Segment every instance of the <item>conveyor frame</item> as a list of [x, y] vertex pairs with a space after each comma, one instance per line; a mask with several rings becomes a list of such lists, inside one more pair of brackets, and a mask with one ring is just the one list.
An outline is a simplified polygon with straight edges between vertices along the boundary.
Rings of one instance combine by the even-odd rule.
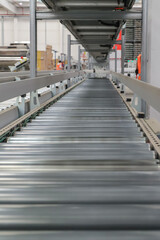
[[62, 92], [55, 96], [51, 98], [47, 101], [31, 111], [28, 112], [28, 113], [14, 121], [10, 124], [1, 129], [0, 130], [0, 142], [6, 142], [8, 137], [11, 136], [13, 136], [15, 132], [20, 130], [22, 126], [27, 126], [25, 125], [29, 122], [42, 112], [47, 108], [53, 104], [59, 99], [69, 92], [70, 91], [77, 86], [82, 82], [85, 80], [81, 80], [81, 81], [72, 86], [68, 88], [63, 92]]
[[[159, 111], [160, 111], [158, 103], [160, 94], [160, 88], [155, 87], [151, 85], [132, 78], [130, 77], [125, 76], [121, 74], [113, 72], [110, 72], [113, 78], [114, 79], [118, 79], [116, 80], [120, 81], [130, 88], [132, 90], [139, 93], [139, 96], [146, 100], [149, 103], [154, 107], [159, 109]], [[121, 93], [121, 89], [117, 88], [117, 86], [111, 81], [115, 88], [118, 92], [122, 98], [126, 105], [129, 110], [146, 137], [147, 137], [147, 141], [151, 144], [151, 149], [155, 150], [156, 153], [157, 163], [159, 163], [158, 159], [160, 159], [160, 140], [143, 118], [139, 118], [137, 115], [137, 111], [133, 108], [129, 102], [127, 102], [125, 97], [123, 93]], [[151, 95], [152, 92], [152, 97]]]
[[[59, 239], [64, 239], [64, 232], [71, 240], [74, 233], [74, 239], [93, 239], [93, 231], [98, 239], [103, 239], [106, 234], [107, 239], [116, 240], [118, 234], [118, 239], [142, 239], [139, 237], [159, 237], [159, 203], [160, 199], [159, 188], [160, 177], [157, 164], [152, 152], [141, 133], [135, 121], [126, 107], [124, 101], [108, 79], [89, 79], [76, 85], [67, 90], [71, 92], [66, 95], [40, 115], [14, 136], [9, 138], [8, 143], [2, 143], [0, 154], [2, 174], [1, 178], [2, 182], [0, 194], [1, 210], [0, 224], [1, 228], [0, 236], [7, 235], [6, 230], [11, 234], [15, 231], [14, 237], [25, 235], [26, 239], [32, 236], [33, 230], [35, 238], [39, 236], [40, 230], [44, 232], [41, 236], [49, 237], [48, 232], [52, 238], [58, 239], [56, 232], [60, 231]], [[36, 112], [31, 117], [36, 117]], [[72, 231], [71, 236], [68, 231]]]
[[[146, 136], [148, 140], [151, 144], [152, 150], [153, 148], [156, 152], [157, 159], [159, 159], [160, 157], [160, 141], [159, 139], [151, 129], [145, 121], [145, 120], [137, 118], [136, 112], [133, 109], [130, 105], [131, 104], [127, 103], [123, 95], [118, 91], [125, 103], [134, 117], [138, 124], [141, 128]], [[26, 122], [30, 121], [30, 119], [34, 118], [40, 111], [41, 113], [41, 106], [40, 109], [38, 108], [26, 114], [22, 117], [2, 129], [1, 129], [0, 133], [1, 137], [1, 141], [6, 141], [7, 137], [13, 134], [14, 134], [15, 131], [20, 129], [21, 127], [21, 123], [26, 124]], [[154, 88], [157, 92], [158, 89], [148, 84], [141, 82], [138, 81], [134, 79], [132, 79], [121, 74], [111, 72], [112, 76], [118, 78], [118, 80], [131, 87], [130, 82], [136, 82], [136, 83], [138, 87], [136, 88], [139, 88], [139, 84], [142, 84], [143, 86], [147, 85], [148, 88], [149, 86], [148, 92], [150, 96], [150, 88]], [[52, 102], [52, 98], [45, 103], [43, 105], [42, 109], [50, 102]], [[64, 93], [66, 94], [68, 91], [67, 89]], [[53, 99], [58, 99], [59, 94], [58, 96]], [[60, 96], [63, 96], [63, 92], [61, 95]], [[125, 81], [123, 80], [122, 82], [122, 79], [125, 79]], [[26, 81], [28, 81], [27, 78]], [[76, 83], [75, 87], [77, 85]]]

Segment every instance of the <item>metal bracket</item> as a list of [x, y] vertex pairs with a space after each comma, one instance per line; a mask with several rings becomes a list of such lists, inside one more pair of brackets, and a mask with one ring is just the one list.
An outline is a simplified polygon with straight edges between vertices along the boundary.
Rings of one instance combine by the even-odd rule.
[[112, 81], [115, 85], [116, 83], [116, 78], [112, 76]]
[[73, 84], [77, 83], [76, 82], [76, 78], [73, 78]]
[[116, 82], [117, 88], [120, 88], [120, 83], [117, 79]]
[[142, 111], [142, 99], [135, 94], [134, 95], [131, 106], [137, 111], [137, 117], [142, 118], [146, 117], [145, 116], [145, 115]]
[[76, 78], [78, 79], [78, 83], [79, 82], [81, 81], [81, 77]]
[[56, 85], [54, 84], [52, 85], [50, 85], [50, 89], [52, 93], [53, 98], [56, 94]]
[[34, 91], [30, 93], [30, 110], [34, 110], [33, 109], [40, 106], [40, 104], [38, 96], [38, 92], [36, 91]]
[[83, 79], [87, 79], [87, 74], [84, 74], [86, 75], [82, 77], [81, 75], [79, 78], [81, 82]]
[[77, 77], [74, 78], [74, 83], [76, 84], [78, 81]]
[[[25, 100], [26, 94], [25, 94], [21, 96], [18, 96], [16, 99], [16, 103], [15, 104], [18, 108], [19, 113], [19, 117], [23, 116], [25, 113]], [[15, 81], [21, 81], [21, 79], [20, 78], [15, 76]]]
[[22, 96], [24, 97], [21, 96], [17, 97], [16, 102], [16, 104], [14, 104], [18, 107], [19, 113], [19, 117], [23, 116], [25, 113], [25, 96], [27, 95]]
[[[52, 85], [50, 85], [50, 89], [52, 93], [53, 98], [57, 93], [56, 85], [54, 84]], [[51, 73], [49, 74], [52, 76], [55, 74]]]
[[73, 84], [73, 78], [70, 78], [70, 86], [74, 85]]
[[68, 89], [71, 85], [71, 83], [70, 79], [67, 79], [67, 87]]
[[61, 81], [59, 86], [60, 92], [66, 91], [65, 90], [65, 88], [64, 83], [65, 82]]
[[121, 83], [120, 86], [120, 93], [124, 94], [125, 92], [125, 85]]
[[21, 81], [21, 79], [19, 77], [15, 76], [15, 81]]

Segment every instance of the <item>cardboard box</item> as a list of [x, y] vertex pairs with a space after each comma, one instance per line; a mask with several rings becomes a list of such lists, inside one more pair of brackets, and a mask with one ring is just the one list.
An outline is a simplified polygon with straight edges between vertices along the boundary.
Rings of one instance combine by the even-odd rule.
[[[45, 70], [53, 70], [54, 68], [54, 62], [53, 58], [52, 47], [51, 45], [47, 45], [46, 47], [46, 51], [37, 51], [37, 69], [38, 71]], [[58, 63], [58, 58], [57, 61]]]
[[46, 49], [51, 49], [52, 52], [52, 45], [48, 45], [47, 44]]
[[46, 52], [44, 51], [37, 51], [37, 59], [40, 59], [45, 60], [46, 56]]
[[46, 61], [44, 60], [37, 60], [37, 70], [39, 71], [46, 70]]
[[53, 58], [53, 54], [51, 53], [46, 53], [46, 55], [47, 59], [51, 61]]

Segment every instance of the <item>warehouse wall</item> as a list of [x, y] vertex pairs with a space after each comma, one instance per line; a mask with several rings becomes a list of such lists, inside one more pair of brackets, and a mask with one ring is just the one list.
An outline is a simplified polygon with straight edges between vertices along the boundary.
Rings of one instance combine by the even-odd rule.
[[[147, 2], [149, 2], [148, 15], [148, 82], [157, 87], [160, 87], [160, 62], [159, 64], [160, 58], [160, 46], [159, 48], [160, 33], [159, 28], [160, 30], [160, 22], [159, 18], [160, 8], [160, 1], [158, 0], [154, 0], [150, 1]], [[160, 113], [159, 113], [152, 108], [150, 108], [150, 117], [153, 118], [154, 118], [160, 121]]]
[[[112, 52], [110, 55], [110, 69], [111, 71], [115, 71], [115, 52]], [[117, 50], [117, 69], [118, 73], [121, 73], [121, 50]]]
[[[58, 51], [58, 54], [63, 53], [67, 54], [67, 35], [70, 34], [68, 30], [59, 23], [59, 21], [53, 21], [49, 20], [51, 21], [38, 21], [37, 28], [37, 44], [38, 50], [45, 50], [45, 48], [47, 44], [51, 45], [54, 50]], [[11, 42], [18, 41], [29, 41], [30, 39], [30, 27], [29, 18], [27, 17], [17, 17], [19, 18], [11, 17], [5, 17], [4, 20], [4, 44], [8, 46]], [[73, 58], [77, 60], [78, 58], [78, 47], [79, 46], [76, 45], [72, 46], [72, 54]], [[0, 37], [0, 44], [2, 44], [2, 40]], [[1, 31], [1, 27], [2, 27], [0, 22], [0, 33]], [[71, 39], [74, 39], [73, 35]]]

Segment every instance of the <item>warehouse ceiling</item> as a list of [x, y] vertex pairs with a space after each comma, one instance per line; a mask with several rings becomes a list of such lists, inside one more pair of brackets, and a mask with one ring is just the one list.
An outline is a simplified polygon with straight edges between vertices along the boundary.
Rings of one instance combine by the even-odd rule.
[[114, 41], [116, 40], [121, 28], [124, 23], [123, 19], [121, 20], [101, 20], [97, 17], [98, 18], [93, 20], [87, 19], [89, 20], [83, 20], [83, 14], [86, 11], [94, 15], [94, 12], [99, 11], [113, 11], [113, 13], [116, 11], [124, 11], [128, 10], [132, 8], [136, 0], [42, 0], [46, 6], [50, 9], [55, 13], [76, 13], [77, 11], [77, 14], [82, 13], [81, 19], [75, 20], [61, 20], [61, 23], [65, 25], [75, 37], [92, 56], [98, 61], [104, 61], [113, 45]]

